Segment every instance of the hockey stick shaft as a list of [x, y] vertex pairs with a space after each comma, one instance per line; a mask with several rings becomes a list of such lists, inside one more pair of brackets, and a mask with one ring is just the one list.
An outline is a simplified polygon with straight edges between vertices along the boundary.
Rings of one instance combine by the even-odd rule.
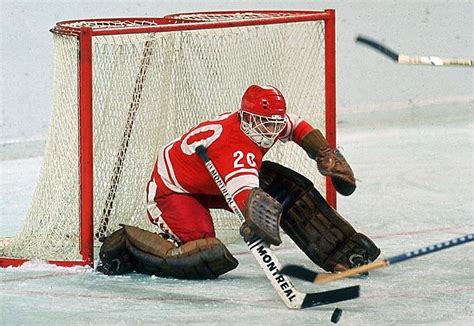
[[136, 116], [140, 107], [140, 103], [147, 74], [147, 70], [150, 65], [153, 49], [152, 41], [146, 41], [144, 47], [138, 73], [136, 78], [132, 96], [130, 103], [126, 125], [123, 133], [121, 145], [117, 154], [109, 185], [108, 193], [102, 210], [102, 214], [100, 218], [100, 225], [96, 235], [97, 238], [107, 235], [109, 221], [115, 201], [116, 196], [122, 173], [123, 166], [126, 156]]
[[228, 190], [222, 178], [215, 167], [213, 163], [208, 156], [206, 150], [203, 146], [199, 146], [196, 148], [196, 152], [203, 161], [208, 171], [223, 195], [226, 201], [229, 206], [239, 219], [241, 223], [245, 223], [245, 218], [243, 214], [235, 202]]
[[400, 64], [421, 65], [448, 66], [455, 66], [474, 67], [473, 60], [468, 59], [448, 58], [442, 58], [435, 56], [410, 56], [405, 54], [401, 54], [391, 49], [379, 42], [373, 39], [369, 38], [365, 36], [360, 35], [356, 37], [356, 42], [363, 44], [379, 52], [393, 60], [395, 62]]
[[[298, 309], [310, 307], [357, 298], [359, 295], [359, 286], [345, 288], [326, 292], [305, 294], [297, 291], [290, 278], [280, 273], [281, 265], [277, 258], [273, 253], [268, 244], [262, 239], [257, 237], [254, 241], [247, 243], [249, 248], [272, 285], [286, 306], [291, 309]], [[208, 156], [204, 147], [201, 145], [196, 147], [196, 152], [203, 161], [206, 167], [225, 199], [228, 205], [238, 217], [243, 224], [245, 218], [229, 192], [221, 176]]]
[[371, 263], [345, 271], [338, 273], [330, 274], [311, 271], [301, 266], [292, 265], [286, 266], [282, 269], [282, 273], [283, 273], [315, 283], [325, 283], [334, 281], [384, 267], [432, 253], [468, 243], [474, 241], [474, 234], [468, 234], [463, 236], [439, 243], [401, 254], [387, 258], [383, 260]]

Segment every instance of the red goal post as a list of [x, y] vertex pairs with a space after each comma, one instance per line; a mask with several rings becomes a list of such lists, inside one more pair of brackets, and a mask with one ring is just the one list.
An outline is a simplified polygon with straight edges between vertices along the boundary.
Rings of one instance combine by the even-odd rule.
[[[281, 89], [287, 100], [289, 111], [300, 115], [325, 132], [330, 145], [336, 145], [335, 26], [335, 10], [320, 11], [256, 11], [188, 13], [168, 15], [163, 18], [116, 18], [61, 21], [53, 28], [55, 56], [53, 114], [39, 182], [22, 230], [16, 237], [0, 240], [0, 267], [17, 266], [28, 260], [38, 259], [62, 266], [92, 265], [98, 238], [115, 230], [121, 222], [148, 228], [144, 187], [151, 173], [157, 149], [200, 121], [222, 112], [235, 110], [246, 87], [252, 83], [271, 84]], [[285, 145], [285, 150], [276, 145], [266, 158], [278, 161], [308, 176], [324, 194], [331, 205], [336, 206], [336, 194], [329, 180], [319, 177], [315, 164], [300, 150]], [[238, 220], [228, 216], [217, 216], [215, 220], [217, 235], [238, 233]]]

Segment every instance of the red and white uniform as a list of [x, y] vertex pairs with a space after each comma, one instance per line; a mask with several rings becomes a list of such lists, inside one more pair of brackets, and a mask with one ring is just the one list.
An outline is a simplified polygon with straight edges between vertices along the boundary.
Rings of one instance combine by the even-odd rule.
[[[147, 186], [147, 209], [149, 219], [179, 244], [203, 238], [215, 236], [212, 219], [209, 208], [220, 208], [230, 210], [217, 186], [199, 157], [195, 152], [195, 148], [200, 145], [204, 145], [210, 158], [224, 181], [227, 188], [241, 210], [243, 210], [251, 189], [259, 186], [259, 173], [264, 155], [270, 149], [260, 147], [243, 132], [240, 127], [240, 118], [238, 112], [221, 114], [217, 119], [203, 122], [193, 128], [180, 138], [164, 146], [159, 153], [151, 178]], [[298, 116], [287, 114], [287, 125], [279, 135], [277, 139], [284, 142], [293, 141], [299, 144], [302, 138], [314, 128]]]

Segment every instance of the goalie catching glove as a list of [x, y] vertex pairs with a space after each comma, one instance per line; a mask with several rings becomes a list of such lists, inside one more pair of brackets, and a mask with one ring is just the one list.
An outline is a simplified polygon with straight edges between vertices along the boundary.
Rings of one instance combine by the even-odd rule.
[[273, 162], [264, 161], [260, 173], [260, 186], [271, 196], [281, 203], [283, 208], [281, 220], [281, 227], [302, 251], [317, 265], [329, 272], [340, 271], [373, 261], [379, 256], [380, 250], [366, 235], [357, 232], [349, 223], [332, 208], [314, 187], [311, 181], [294, 171]]
[[356, 187], [355, 177], [351, 168], [339, 150], [331, 148], [324, 137], [319, 130], [315, 129], [302, 138], [301, 146], [311, 158], [316, 160], [319, 172], [323, 175], [331, 177], [331, 180], [337, 192], [345, 196], [351, 195], [355, 191]]
[[166, 240], [160, 235], [132, 226], [125, 225], [103, 240], [99, 255], [100, 262], [96, 270], [108, 275], [120, 275], [135, 271], [145, 274], [186, 279], [213, 279], [237, 267], [238, 262], [221, 242], [216, 238], [207, 238], [188, 242], [178, 247]]

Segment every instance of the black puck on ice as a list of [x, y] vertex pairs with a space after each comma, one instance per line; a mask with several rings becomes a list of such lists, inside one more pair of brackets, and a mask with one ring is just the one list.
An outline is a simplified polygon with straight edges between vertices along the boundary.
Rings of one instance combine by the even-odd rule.
[[331, 322], [336, 323], [340, 320], [342, 314], [342, 310], [340, 308], [336, 308], [333, 312], [332, 316], [331, 317]]

